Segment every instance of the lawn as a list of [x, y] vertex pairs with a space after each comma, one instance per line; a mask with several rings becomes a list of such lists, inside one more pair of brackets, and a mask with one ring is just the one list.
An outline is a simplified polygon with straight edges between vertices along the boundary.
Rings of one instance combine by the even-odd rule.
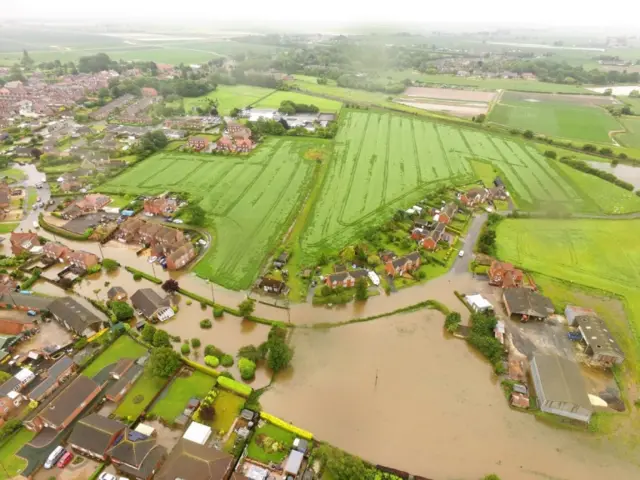
[[32, 206], [36, 201], [39, 195], [37, 189], [34, 187], [27, 187], [27, 200], [26, 198], [27, 205], [27, 209], [30, 209]]
[[168, 422], [172, 422], [175, 418], [181, 414], [189, 400], [193, 397], [201, 399], [205, 397], [215, 383], [214, 378], [199, 371], [195, 371], [188, 377], [180, 377], [175, 380], [162, 395], [160, 399], [155, 403], [150, 413], [163, 418]]
[[[286, 458], [295, 438], [295, 434], [269, 423], [267, 423], [257, 429], [248, 447], [247, 456], [265, 464], [272, 462], [279, 464]], [[280, 445], [277, 451], [270, 451], [268, 445], [272, 445], [271, 440]], [[266, 439], [267, 444], [263, 443]]]
[[0, 234], [5, 234], [10, 233], [14, 230], [19, 226], [19, 223], [15, 222], [9, 222], [7, 223], [0, 223]]
[[27, 461], [19, 458], [16, 454], [23, 446], [32, 440], [35, 435], [35, 433], [23, 428], [6, 442], [0, 446], [0, 462], [3, 468], [0, 471], [0, 479], [4, 480], [7, 479], [12, 478], [22, 472], [27, 465]]
[[264, 98], [254, 105], [257, 108], [278, 108], [282, 102], [288, 100], [300, 104], [312, 104], [317, 106], [321, 112], [329, 112], [338, 113], [342, 106], [342, 103], [338, 101], [316, 97], [295, 92], [281, 91], [277, 91]]
[[481, 180], [486, 187], [492, 186], [495, 178], [501, 174], [489, 163], [476, 160], [471, 160], [470, 162], [473, 170], [479, 180]]
[[223, 389], [219, 389], [214, 405], [215, 411], [215, 415], [213, 423], [210, 425], [215, 432], [227, 432], [231, 427], [233, 422], [240, 412], [246, 401], [244, 398]]
[[127, 335], [122, 335], [100, 355], [82, 372], [84, 376], [92, 377], [99, 373], [105, 367], [118, 361], [123, 358], [138, 358], [146, 353], [146, 348], [136, 342]]
[[[628, 147], [636, 148], [640, 148], [640, 116], [627, 116], [621, 117], [621, 121], [624, 127], [627, 131], [626, 133], [622, 133], [615, 136], [616, 140], [621, 144]], [[636, 111], [640, 114], [640, 108]]]
[[21, 170], [17, 168], [5, 168], [7, 169], [0, 170], [0, 177], [9, 177], [15, 181], [22, 181], [26, 179], [27, 177], [25, 173]]
[[130, 204], [136, 197], [132, 195], [125, 195], [121, 196], [117, 195], [110, 196], [111, 200], [107, 207], [123, 208]]
[[205, 96], [193, 98], [184, 98], [184, 106], [187, 113], [191, 112], [192, 107], [198, 106], [203, 107], [207, 107], [207, 100], [217, 101], [219, 114], [228, 115], [234, 107], [241, 109], [256, 103], [274, 91], [266, 88], [242, 85], [236, 85], [232, 86], [224, 85], [219, 85], [217, 89]]
[[149, 404], [157, 393], [167, 384], [165, 379], [153, 376], [147, 369], [143, 374], [136, 382], [118, 406], [114, 413], [121, 418], [128, 417], [135, 418], [141, 414]]
[[[576, 101], [576, 97], [556, 95], [535, 95], [529, 98], [524, 94], [509, 92], [505, 92], [500, 101], [492, 110], [489, 116], [490, 121], [512, 128], [531, 131], [554, 137], [600, 143], [611, 143], [609, 132], [623, 129], [621, 124], [595, 101], [591, 103], [587, 100], [580, 102]], [[599, 96], [598, 101], [603, 98]]]

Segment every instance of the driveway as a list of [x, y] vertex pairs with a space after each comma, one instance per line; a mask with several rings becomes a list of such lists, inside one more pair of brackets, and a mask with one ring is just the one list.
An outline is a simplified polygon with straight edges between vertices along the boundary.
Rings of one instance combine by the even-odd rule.
[[512, 335], [512, 340], [515, 347], [530, 359], [536, 354], [547, 354], [561, 356], [573, 360], [575, 359], [573, 342], [567, 338], [567, 328], [559, 322], [552, 320], [548, 320], [543, 322], [535, 321], [524, 323], [520, 323], [509, 320], [509, 331]]

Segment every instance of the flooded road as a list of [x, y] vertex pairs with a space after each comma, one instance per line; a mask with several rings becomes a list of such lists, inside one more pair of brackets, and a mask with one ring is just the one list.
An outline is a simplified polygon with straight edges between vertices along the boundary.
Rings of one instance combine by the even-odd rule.
[[509, 409], [500, 387], [494, 379], [489, 365], [480, 359], [463, 341], [446, 337], [442, 330], [443, 316], [436, 312], [421, 311], [328, 330], [295, 329], [291, 342], [296, 350], [293, 372], [283, 376], [260, 398], [264, 410], [313, 432], [318, 439], [331, 442], [370, 461], [437, 479], [477, 479], [493, 471], [506, 480], [574, 479], [578, 480], [605, 478], [627, 480], [640, 478], [640, 469], [601, 450], [607, 444], [595, 446], [595, 440], [584, 433], [554, 429], [537, 421], [534, 416]]

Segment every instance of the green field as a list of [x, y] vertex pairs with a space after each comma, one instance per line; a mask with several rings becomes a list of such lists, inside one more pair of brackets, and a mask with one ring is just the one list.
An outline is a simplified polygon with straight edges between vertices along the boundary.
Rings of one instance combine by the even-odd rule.
[[135, 418], [141, 414], [150, 403], [155, 395], [165, 386], [166, 380], [152, 375], [147, 368], [129, 391], [113, 413], [121, 418], [128, 417]]
[[241, 85], [230, 86], [224, 85], [219, 85], [216, 90], [203, 97], [189, 98], [184, 98], [184, 106], [187, 113], [191, 112], [192, 107], [198, 106], [203, 107], [207, 107], [207, 98], [218, 102], [218, 112], [223, 115], [228, 115], [233, 108], [244, 108], [258, 101], [274, 91], [266, 88]]
[[603, 108], [599, 106], [601, 97], [595, 97], [592, 104], [587, 98], [584, 102], [575, 101], [578, 97], [573, 96], [537, 95], [527, 98], [526, 94], [506, 92], [502, 95], [499, 103], [493, 108], [489, 116], [490, 121], [513, 128], [532, 131], [554, 137], [592, 142], [611, 143], [608, 132], [622, 129], [620, 123]]
[[126, 335], [122, 335], [90, 364], [83, 370], [82, 374], [88, 377], [93, 377], [107, 366], [115, 363], [122, 358], [129, 358], [136, 359], [146, 353], [146, 349], [141, 345]]
[[103, 185], [101, 189], [106, 192], [123, 194], [158, 193], [169, 190], [188, 192], [208, 213], [208, 224], [212, 232], [213, 242], [204, 258], [195, 266], [195, 273], [230, 288], [240, 289], [249, 287], [255, 279], [268, 254], [273, 251], [290, 225], [311, 180], [315, 161], [303, 158], [309, 150], [329, 151], [331, 143], [323, 140], [297, 138], [269, 138], [249, 156], [209, 156], [170, 152], [160, 153], [140, 163]]
[[[640, 148], [640, 116], [626, 116], [621, 118], [621, 122], [627, 131], [627, 132], [615, 136], [616, 140], [621, 144], [627, 147]], [[640, 113], [640, 109], [638, 109], [638, 113]]]
[[6, 223], [0, 223], [0, 234], [6, 234], [12, 232], [19, 226], [19, 223], [14, 222], [10, 222]]
[[0, 470], [0, 479], [3, 480], [13, 478], [25, 469], [27, 465], [27, 461], [15, 455], [23, 446], [31, 441], [34, 437], [35, 433], [30, 431], [25, 428], [21, 428], [16, 434], [12, 436], [4, 443], [0, 447], [0, 463], [4, 466]]
[[306, 104], [312, 104], [317, 106], [321, 112], [329, 112], [336, 113], [342, 108], [342, 103], [338, 101], [303, 94], [295, 92], [281, 91], [277, 91], [259, 101], [254, 107], [261, 108], [278, 108], [282, 102], [288, 100], [295, 103]]
[[204, 398], [211, 389], [215, 382], [214, 378], [199, 371], [195, 371], [188, 377], [178, 377], [168, 388], [157, 402], [153, 406], [150, 413], [159, 416], [168, 422], [172, 422], [182, 413], [190, 399], [194, 397], [200, 399]]

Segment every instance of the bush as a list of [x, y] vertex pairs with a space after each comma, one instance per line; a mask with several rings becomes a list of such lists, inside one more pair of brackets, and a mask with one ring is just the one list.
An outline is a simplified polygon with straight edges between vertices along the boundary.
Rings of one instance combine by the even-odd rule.
[[224, 371], [219, 374], [220, 377], [228, 378], [233, 380], [234, 378], [233, 374], [231, 372], [227, 371]]
[[200, 321], [200, 327], [204, 329], [208, 329], [212, 328], [212, 324], [211, 320], [207, 319], [204, 319]]
[[556, 159], [557, 157], [557, 152], [550, 150], [548, 150], [544, 152], [544, 156], [548, 157], [546, 158]]
[[233, 366], [234, 362], [234, 358], [230, 355], [223, 355], [220, 360], [221, 365], [224, 367], [229, 367]]
[[194, 348], [198, 348], [201, 346], [201, 342], [200, 339], [196, 338], [192, 338], [194, 339], [191, 339], [191, 346]]
[[143, 278], [141, 273], [134, 273], [133, 276], [134, 281], [139, 281]]
[[88, 340], [85, 338], [83, 337], [74, 343], [74, 349], [79, 350], [80, 350], [85, 347], [88, 343]]
[[239, 359], [238, 365], [241, 377], [244, 380], [252, 380], [255, 376], [256, 364], [250, 360], [244, 357]]
[[210, 367], [215, 368], [220, 364], [220, 359], [219, 361], [218, 357], [212, 356], [205, 356], [204, 360], [206, 365]]
[[190, 352], [191, 351], [189, 345], [185, 343], [183, 345], [182, 343], [180, 350], [183, 355], [188, 355]]
[[221, 358], [225, 355], [225, 353], [214, 345], [209, 344], [205, 346], [204, 353], [205, 355], [214, 356]]
[[444, 325], [446, 330], [451, 333], [454, 333], [458, 328], [461, 322], [461, 315], [457, 312], [451, 312], [446, 316]]
[[240, 348], [237, 356], [240, 358], [246, 358], [250, 360], [255, 363], [257, 363], [262, 360], [264, 360], [265, 351], [261, 351], [260, 349], [253, 345], [247, 345]]
[[213, 314], [214, 318], [220, 318], [223, 316], [224, 312], [224, 310], [223, 309], [219, 307], [215, 307], [213, 311]]
[[118, 262], [112, 259], [105, 258], [102, 263], [102, 265], [105, 269], [108, 272], [112, 272], [118, 269], [120, 265]]

